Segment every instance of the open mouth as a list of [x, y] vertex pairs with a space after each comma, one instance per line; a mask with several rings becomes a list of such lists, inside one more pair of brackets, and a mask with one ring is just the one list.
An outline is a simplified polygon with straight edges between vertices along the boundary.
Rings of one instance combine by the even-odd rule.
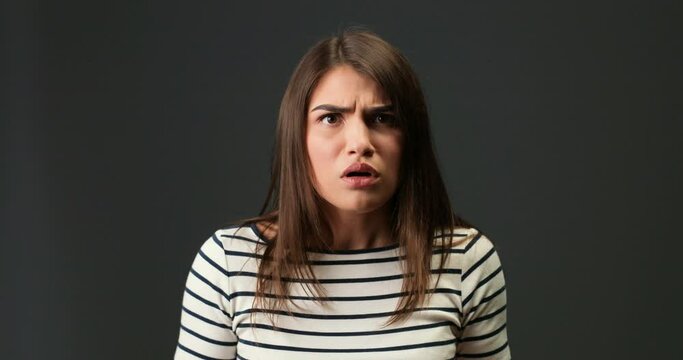
[[342, 178], [350, 187], [357, 189], [371, 187], [379, 181], [379, 174], [370, 164], [358, 162], [351, 165], [344, 171]]
[[369, 172], [354, 171], [347, 174], [346, 177], [370, 177], [373, 175]]
[[378, 172], [370, 165], [366, 163], [358, 162], [353, 164], [352, 164], [346, 168], [342, 175], [344, 177], [350, 178], [376, 177], [378, 176]]

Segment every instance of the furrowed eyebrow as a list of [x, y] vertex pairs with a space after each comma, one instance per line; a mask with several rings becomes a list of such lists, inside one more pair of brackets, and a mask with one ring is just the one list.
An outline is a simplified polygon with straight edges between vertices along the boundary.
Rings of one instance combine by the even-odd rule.
[[311, 112], [318, 110], [323, 110], [342, 113], [351, 111], [351, 108], [346, 108], [328, 104], [321, 104], [312, 109]]
[[371, 108], [366, 112], [370, 113], [389, 112], [394, 110], [394, 108], [392, 104], [386, 104], [388, 105], [383, 105]]
[[[341, 107], [329, 104], [321, 104], [312, 109], [311, 112], [318, 110], [323, 110], [335, 112], [340, 113], [348, 113], [353, 109], [349, 108]], [[388, 111], [393, 111], [393, 105], [391, 104], [369, 108], [365, 113], [374, 113]]]

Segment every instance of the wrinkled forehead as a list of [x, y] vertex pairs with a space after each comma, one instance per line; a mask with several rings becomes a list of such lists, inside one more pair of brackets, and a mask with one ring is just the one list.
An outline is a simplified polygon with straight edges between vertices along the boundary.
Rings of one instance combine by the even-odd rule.
[[308, 112], [322, 104], [330, 104], [347, 108], [359, 105], [364, 106], [376, 106], [389, 104], [390, 100], [387, 93], [384, 88], [371, 77], [356, 70], [348, 65], [340, 65], [329, 70], [321, 76], [311, 92], [307, 108]]

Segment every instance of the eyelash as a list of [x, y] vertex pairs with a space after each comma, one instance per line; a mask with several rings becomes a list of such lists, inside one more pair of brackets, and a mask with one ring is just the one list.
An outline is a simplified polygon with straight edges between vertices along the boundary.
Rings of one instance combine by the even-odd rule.
[[328, 113], [321, 116], [318, 120], [320, 122], [324, 122], [324, 119], [329, 117], [330, 118], [334, 119], [338, 119], [339, 115], [339, 114], [332, 113]]
[[[386, 113], [377, 113], [372, 115], [373, 120], [376, 120], [378, 116], [379, 117], [386, 119], [385, 122], [379, 123], [380, 124], [388, 125], [391, 126], [395, 126], [396, 119], [393, 115]], [[327, 113], [318, 118], [318, 122], [324, 122], [324, 119], [329, 117], [333, 119], [339, 119], [340, 114], [336, 113]]]

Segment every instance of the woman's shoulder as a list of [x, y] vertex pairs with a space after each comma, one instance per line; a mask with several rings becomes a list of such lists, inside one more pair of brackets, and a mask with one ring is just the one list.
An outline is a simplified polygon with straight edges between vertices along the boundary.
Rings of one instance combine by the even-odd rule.
[[466, 257], [475, 261], [485, 255], [496, 251], [493, 242], [484, 234], [479, 229], [472, 227], [455, 228], [451, 231], [443, 231], [445, 232], [436, 231], [434, 239], [434, 245], [436, 249], [443, 249], [452, 254], [457, 254], [461, 257]]
[[[438, 252], [448, 252], [447, 266], [460, 269], [461, 276], [461, 280], [477, 285], [479, 282], [502, 273], [502, 263], [494, 243], [483, 233], [479, 230], [475, 228], [463, 228], [453, 231], [452, 240], [453, 238], [452, 246], [442, 246], [435, 251]], [[447, 239], [448, 234], [444, 234], [441, 239]]]
[[219, 229], [215, 231], [207, 242], [214, 242], [220, 245], [227, 253], [232, 252], [253, 252], [258, 245], [266, 245], [267, 242], [257, 227], [255, 223], [246, 223], [244, 224], [231, 225]]
[[483, 235], [477, 228], [471, 227], [458, 227], [448, 230], [439, 229], [435, 230], [433, 239], [435, 246], [440, 246], [443, 244], [449, 244], [450, 241], [451, 248], [461, 248], [474, 243], [476, 239], [482, 237]]

